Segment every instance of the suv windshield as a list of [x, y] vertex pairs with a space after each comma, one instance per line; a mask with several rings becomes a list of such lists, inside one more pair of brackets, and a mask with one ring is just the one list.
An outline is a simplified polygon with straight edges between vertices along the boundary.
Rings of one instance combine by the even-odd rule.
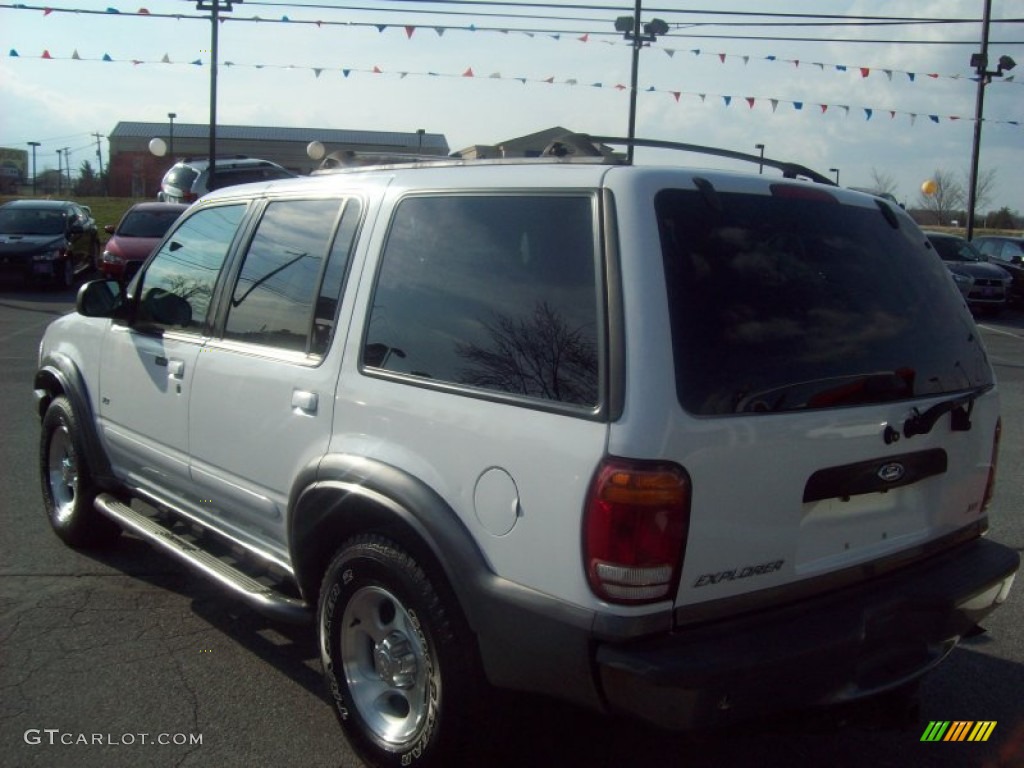
[[688, 412], [703, 415], [823, 408], [958, 392], [991, 383], [992, 375], [972, 321], [957, 296], [945, 267], [922, 243], [909, 222], [900, 227], [878, 207], [842, 205], [826, 192], [819, 199], [749, 194], [711, 193], [675, 189], [659, 192], [656, 203], [669, 296], [678, 398]]

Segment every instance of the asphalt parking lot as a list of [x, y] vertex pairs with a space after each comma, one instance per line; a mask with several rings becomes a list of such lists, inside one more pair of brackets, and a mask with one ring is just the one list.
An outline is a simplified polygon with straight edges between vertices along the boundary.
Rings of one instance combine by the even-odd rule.
[[[0, 510], [0, 764], [14, 766], [358, 766], [342, 738], [323, 690], [313, 631], [270, 623], [128, 535], [115, 550], [100, 554], [71, 551], [52, 536], [42, 512], [36, 463], [38, 420], [32, 412], [31, 382], [39, 337], [49, 321], [72, 308], [71, 293], [25, 291], [0, 285], [0, 435]], [[1024, 584], [1019, 582], [1008, 603], [986, 623], [987, 633], [966, 640], [924, 684], [920, 716], [909, 721], [875, 703], [823, 714], [805, 713], [726, 732], [691, 737], [662, 732], [633, 722], [611, 721], [551, 701], [507, 695], [495, 711], [490, 766], [588, 766], [618, 768], [649, 766], [919, 766], [1009, 768], [1024, 765]], [[997, 319], [981, 318], [982, 333], [1000, 381], [1005, 422], [991, 537], [1024, 551], [1024, 312], [1012, 311]], [[996, 723], [989, 740], [981, 743], [931, 743], [920, 740], [929, 721], [988, 721]]]

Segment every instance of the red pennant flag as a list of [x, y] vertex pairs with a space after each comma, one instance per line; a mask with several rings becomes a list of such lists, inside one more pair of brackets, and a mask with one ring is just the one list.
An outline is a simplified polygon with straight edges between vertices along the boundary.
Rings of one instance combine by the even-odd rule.
[[827, 112], [828, 106], [829, 105], [822, 104], [820, 105], [821, 113], [823, 114]]
[[372, 70], [372, 73], [377, 74], [382, 74], [382, 70], [377, 66], [375, 65]]
[[931, 73], [932, 74], [928, 74], [927, 76], [933, 79], [937, 79], [941, 76], [939, 74]]
[[621, 91], [627, 90], [627, 86], [626, 86], [622, 84], [615, 84], [614, 88]]
[[719, 53], [718, 56], [720, 60], [721, 63], [725, 63], [727, 56], [727, 55], [723, 53]]
[[52, 59], [51, 55], [48, 50], [44, 50], [42, 55], [41, 58], [44, 59]]
[[44, 16], [48, 16], [52, 13], [52, 9], [48, 7], [44, 9]]
[[407, 39], [411, 39], [415, 31], [415, 26], [405, 25], [405, 31], [407, 35]]
[[474, 77], [474, 74], [472, 68], [470, 67], [461, 75], [464, 77]]
[[578, 38], [576, 39], [579, 41], [584, 43], [589, 41], [589, 33], [585, 33], [585, 34]]
[[137, 12], [138, 15], [150, 15], [150, 11], [146, 8], [142, 7], [144, 8], [140, 8]]
[[894, 110], [890, 110], [890, 115], [891, 119], [894, 119], [896, 115], [896, 111]]
[[748, 104], [749, 108], [753, 108], [755, 104], [755, 98], [753, 97], [746, 97], [745, 101], [746, 100]]
[[681, 92], [677, 91], [670, 91], [673, 96], [676, 102], [680, 102]]
[[861, 67], [860, 72], [862, 76], [862, 78], [867, 78], [870, 74], [870, 68], [866, 67]]
[[553, 75], [549, 77], [544, 79], [543, 82], [551, 84], [553, 84], [555, 79]]
[[793, 62], [792, 62], [796, 68], [798, 68], [800, 64], [800, 61], [798, 60], [793, 60]]

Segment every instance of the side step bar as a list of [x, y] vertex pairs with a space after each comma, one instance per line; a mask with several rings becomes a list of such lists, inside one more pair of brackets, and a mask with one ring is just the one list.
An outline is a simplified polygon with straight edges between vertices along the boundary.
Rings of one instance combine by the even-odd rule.
[[141, 537], [227, 589], [256, 610], [272, 618], [296, 624], [311, 622], [313, 612], [307, 602], [288, 597], [259, 582], [174, 533], [110, 495], [102, 493], [96, 497], [94, 504], [96, 509], [126, 529]]

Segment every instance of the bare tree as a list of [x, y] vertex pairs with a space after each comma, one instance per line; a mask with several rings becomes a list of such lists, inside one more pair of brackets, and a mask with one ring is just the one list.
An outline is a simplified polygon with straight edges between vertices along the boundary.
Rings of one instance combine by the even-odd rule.
[[871, 188], [872, 193], [876, 195], [892, 195], [894, 198], [897, 187], [897, 184], [893, 176], [886, 172], [872, 167], [871, 174], [872, 181]]
[[918, 204], [920, 208], [933, 214], [938, 225], [947, 226], [952, 220], [954, 215], [963, 208], [966, 198], [964, 186], [953, 173], [938, 168], [934, 173], [931, 180], [935, 185], [933, 194], [925, 194], [923, 190], [919, 196]]
[[486, 327], [490, 345], [459, 344], [456, 353], [471, 365], [459, 376], [462, 382], [478, 386], [569, 403], [594, 404], [597, 398], [597, 355], [593, 345], [581, 330], [569, 328], [562, 317], [545, 302], [541, 302], [535, 307], [532, 317], [520, 319], [498, 314]]
[[[987, 207], [991, 204], [995, 185], [996, 175], [996, 168], [991, 168], [979, 171], [977, 181], [975, 193], [975, 211], [977, 212]], [[969, 171], [964, 172], [964, 187], [966, 191], [969, 184]]]

